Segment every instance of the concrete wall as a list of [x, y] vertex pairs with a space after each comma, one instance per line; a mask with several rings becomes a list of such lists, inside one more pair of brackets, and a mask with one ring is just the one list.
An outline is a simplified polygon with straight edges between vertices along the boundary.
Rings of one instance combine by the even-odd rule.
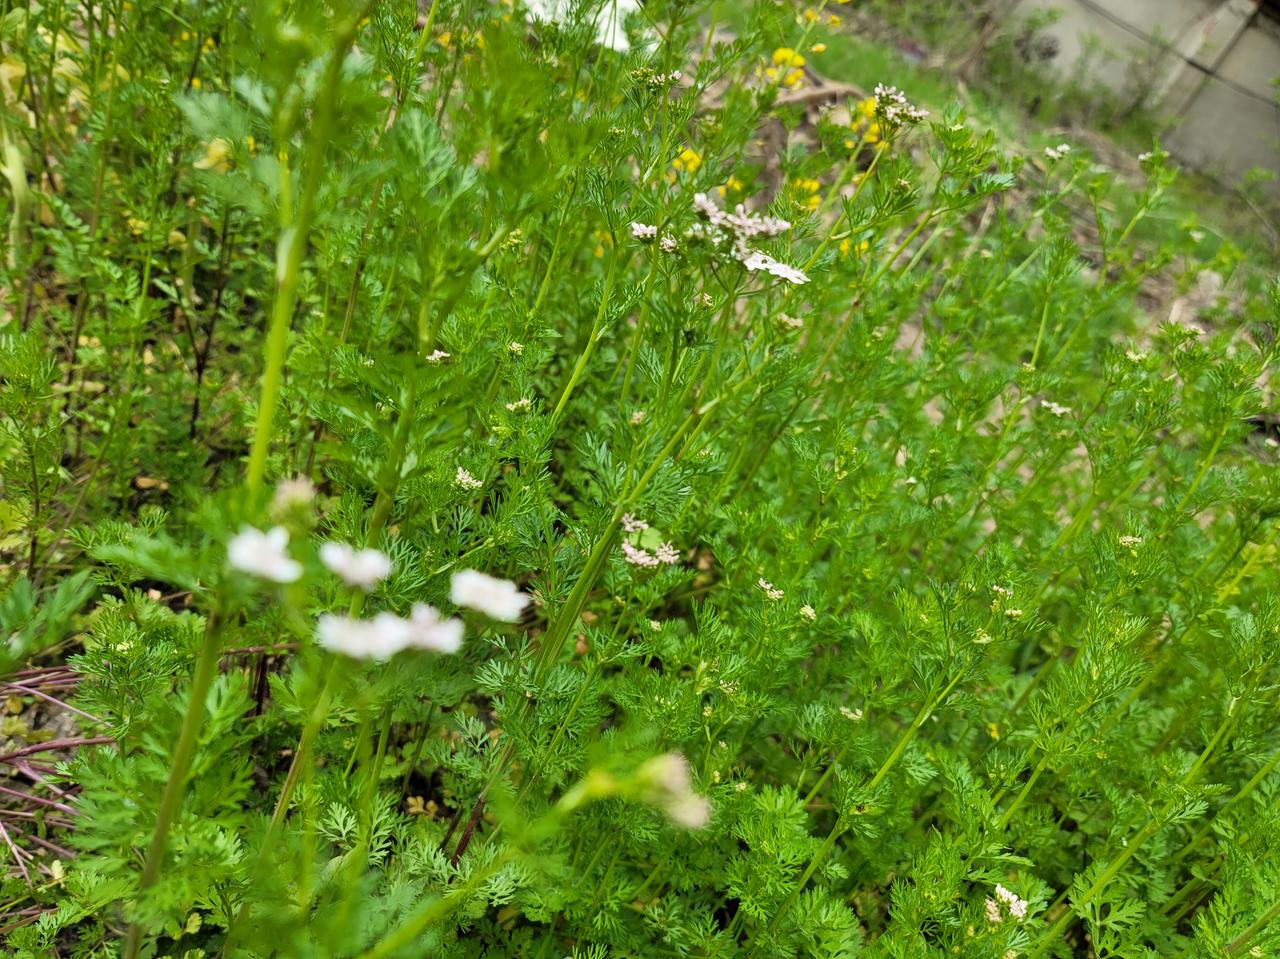
[[[1021, 0], [1017, 10], [1024, 16], [1037, 10], [1058, 9], [1061, 19], [1046, 31], [1058, 41], [1057, 68], [1067, 75], [1086, 62], [1089, 77], [1124, 96], [1146, 96], [1147, 106], [1168, 116], [1171, 124], [1164, 146], [1185, 164], [1236, 181], [1253, 167], [1280, 172], [1280, 106], [1272, 79], [1280, 75], [1280, 22], [1258, 11], [1258, 0], [1092, 0]], [[1214, 71], [1221, 80], [1187, 63], [1188, 58]], [[1279, 179], [1268, 187], [1273, 195], [1280, 196]], [[1113, 21], [1106, 13], [1135, 29], [1129, 30]], [[1254, 95], [1242, 92], [1222, 80], [1230, 81]], [[1156, 39], [1150, 41], [1134, 35], [1134, 31]]]
[[[1191, 166], [1231, 178], [1239, 178], [1253, 166], [1280, 173], [1280, 107], [1264, 103], [1246, 96], [1228, 86], [1207, 78], [1181, 114], [1179, 124], [1168, 137], [1168, 149]], [[1221, 75], [1247, 89], [1271, 93], [1259, 79], [1280, 75], [1280, 28], [1254, 27], [1245, 31], [1227, 53], [1216, 69]], [[1270, 183], [1269, 192], [1280, 196], [1279, 180]]]

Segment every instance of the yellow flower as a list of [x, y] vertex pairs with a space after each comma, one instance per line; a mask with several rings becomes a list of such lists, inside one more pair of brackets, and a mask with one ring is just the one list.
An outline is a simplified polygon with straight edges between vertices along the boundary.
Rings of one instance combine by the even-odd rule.
[[855, 246], [849, 238], [846, 238], [840, 242], [838, 249], [841, 255], [846, 256], [851, 252], [855, 252], [860, 255], [866, 252], [869, 248], [869, 240], [862, 240]]
[[167, 233], [167, 242], [169, 246], [180, 249], [186, 247], [187, 239], [183, 232], [174, 228]]
[[866, 119], [871, 120], [875, 115], [877, 103], [875, 96], [871, 96], [860, 100], [857, 105], [857, 113]]
[[828, 26], [835, 28], [840, 25], [842, 21], [838, 15], [832, 14], [828, 16], [827, 21]]
[[785, 47], [781, 47], [774, 50], [772, 56], [773, 63], [777, 66], [800, 67], [805, 66], [805, 58], [792, 49]]
[[804, 192], [811, 193], [815, 193], [819, 190], [821, 186], [820, 182], [815, 179], [809, 178], [805, 178], [795, 181], [796, 188]]
[[868, 143], [877, 143], [881, 138], [881, 129], [878, 123], [872, 122], [868, 127], [865, 135]]
[[202, 80], [198, 77], [193, 77], [190, 82], [191, 88], [197, 90], [202, 88]]
[[826, 51], [827, 47], [825, 43], [814, 43], [810, 48], [810, 52], [814, 54], [820, 54]]
[[437, 42], [442, 46], [446, 47], [450, 46], [452, 39], [452, 34], [448, 31], [444, 31], [437, 35]]
[[817, 21], [818, 17], [818, 13], [812, 8], [806, 8], [803, 12], [803, 19], [809, 23], [813, 23]]
[[147, 230], [149, 225], [146, 221], [133, 217], [128, 217], [127, 224], [131, 233], [135, 236], [140, 236]]
[[703, 161], [700, 155], [691, 148], [685, 147], [672, 162], [672, 167], [679, 172], [696, 173], [701, 166]]
[[195, 169], [223, 172], [230, 168], [229, 160], [232, 150], [232, 144], [223, 137], [215, 137], [206, 146], [204, 156], [193, 164]]
[[256, 140], [252, 135], [246, 136], [246, 144], [248, 151], [251, 156], [256, 155]]

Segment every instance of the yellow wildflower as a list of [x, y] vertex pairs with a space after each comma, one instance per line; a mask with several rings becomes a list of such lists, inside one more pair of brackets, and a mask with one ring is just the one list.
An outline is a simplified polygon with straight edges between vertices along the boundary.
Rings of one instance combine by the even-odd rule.
[[206, 146], [205, 155], [193, 164], [195, 169], [204, 170], [213, 170], [219, 172], [224, 172], [230, 168], [229, 158], [232, 152], [232, 144], [224, 138], [215, 136]]
[[864, 118], [869, 120], [875, 117], [877, 102], [876, 97], [872, 96], [860, 100], [857, 104], [857, 113]]
[[774, 50], [772, 56], [772, 60], [775, 66], [801, 67], [805, 65], [805, 58], [792, 49], [785, 47], [781, 47]]
[[679, 172], [696, 173], [703, 163], [701, 156], [695, 151], [689, 147], [685, 147], [672, 162], [672, 167]]
[[814, 54], [820, 54], [826, 51], [827, 47], [825, 43], [814, 43], [810, 48], [810, 52]]
[[202, 88], [202, 80], [198, 77], [193, 77], [190, 82], [191, 88], [198, 90]]

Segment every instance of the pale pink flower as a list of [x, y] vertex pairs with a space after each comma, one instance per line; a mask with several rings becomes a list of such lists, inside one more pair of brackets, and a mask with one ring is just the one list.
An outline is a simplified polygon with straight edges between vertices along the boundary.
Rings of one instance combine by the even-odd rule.
[[642, 567], [651, 568], [659, 565], [659, 559], [646, 550], [636, 547], [625, 540], [619, 545], [627, 562]]
[[275, 527], [265, 533], [253, 527], [245, 526], [227, 545], [228, 563], [235, 569], [278, 583], [290, 583], [299, 579], [303, 571], [301, 564], [289, 557], [286, 549], [289, 539], [288, 531], [282, 527]]
[[406, 645], [413, 648], [427, 649], [442, 653], [453, 653], [458, 651], [461, 646], [465, 626], [460, 619], [455, 618], [443, 619], [438, 610], [429, 605], [419, 603], [414, 606], [407, 622]]
[[321, 545], [319, 553], [321, 560], [326, 567], [345, 581], [347, 585], [367, 590], [371, 589], [391, 573], [391, 559], [377, 549], [356, 549], [348, 544], [335, 542], [328, 542]]
[[477, 610], [496, 620], [507, 622], [518, 622], [530, 599], [511, 581], [490, 576], [476, 570], [462, 570], [454, 573], [451, 579], [450, 600], [457, 605]]
[[317, 625], [317, 638], [320, 645], [329, 650], [352, 658], [385, 661], [405, 648], [409, 634], [409, 623], [391, 612], [381, 612], [371, 619], [363, 620], [339, 614], [324, 614], [319, 617]]

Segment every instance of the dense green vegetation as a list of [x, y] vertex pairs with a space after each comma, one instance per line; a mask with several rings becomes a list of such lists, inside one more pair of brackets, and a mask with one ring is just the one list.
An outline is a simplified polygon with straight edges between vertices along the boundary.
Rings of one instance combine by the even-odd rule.
[[922, 106], [886, 56], [881, 88], [862, 88], [838, 4], [448, 0], [278, 3], [27, 0], [0, 16], [0, 128], [8, 228], [0, 305], [0, 664], [6, 683], [0, 734], [0, 942], [11, 957], [836, 957], [1265, 956], [1280, 948], [1276, 421], [1269, 410], [1280, 286], [1217, 225], [1169, 202], [1178, 174], [1153, 144], [1137, 188], [1056, 139], [1019, 156], [934, 90]]

